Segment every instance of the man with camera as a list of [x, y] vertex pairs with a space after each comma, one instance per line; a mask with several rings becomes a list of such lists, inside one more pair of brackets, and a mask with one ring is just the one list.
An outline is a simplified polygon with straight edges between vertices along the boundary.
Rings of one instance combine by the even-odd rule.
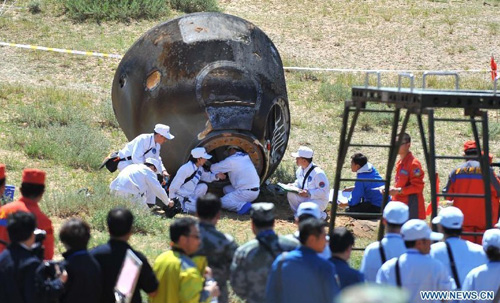
[[90, 226], [85, 222], [78, 218], [71, 218], [63, 224], [60, 230], [59, 235], [60, 241], [67, 250], [62, 254], [64, 258], [62, 265], [68, 273], [69, 277], [65, 286], [65, 290], [59, 301], [61, 303], [78, 303], [99, 302], [101, 298], [102, 288], [101, 269], [96, 259], [90, 255], [87, 249], [88, 242], [90, 238]]
[[7, 249], [0, 254], [0, 302], [5, 303], [19, 303], [17, 302], [32, 303], [47, 302], [58, 297], [64, 288], [63, 284], [67, 281], [68, 276], [65, 270], [61, 271], [57, 266], [54, 267], [56, 277], [45, 278], [39, 274], [43, 267], [42, 260], [35, 255], [32, 248], [35, 243], [35, 236], [36, 220], [34, 214], [27, 212], [19, 211], [10, 215], [7, 220], [7, 229], [11, 242]]
[[54, 239], [52, 223], [50, 219], [40, 210], [39, 203], [43, 196], [45, 188], [45, 178], [46, 174], [44, 171], [37, 169], [27, 169], [29, 168], [23, 170], [21, 188], [20, 189], [22, 197], [18, 200], [0, 207], [0, 253], [4, 250], [9, 242], [9, 238], [5, 227], [7, 222], [7, 217], [14, 212], [23, 211], [32, 213], [36, 216], [37, 228], [46, 231], [46, 237], [43, 244], [45, 250], [44, 259], [49, 260], [53, 259], [54, 249]]

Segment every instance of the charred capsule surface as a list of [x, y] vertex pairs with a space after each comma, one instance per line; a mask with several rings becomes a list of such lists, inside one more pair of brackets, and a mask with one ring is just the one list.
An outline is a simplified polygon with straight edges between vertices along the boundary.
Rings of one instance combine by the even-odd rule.
[[190, 150], [195, 147], [203, 145], [213, 156], [212, 163], [224, 159], [224, 148], [229, 145], [239, 146], [250, 155], [263, 182], [276, 169], [284, 154], [290, 133], [290, 118], [283, 67], [278, 51], [267, 35], [250, 22], [234, 16], [220, 13], [197, 13], [182, 16], [159, 25], [146, 32], [127, 52], [118, 66], [113, 82], [112, 91], [113, 108], [119, 123], [129, 140], [142, 133], [150, 133], [156, 123], [162, 123], [170, 126], [175, 139], [167, 143], [161, 150], [164, 164], [169, 172], [174, 172], [188, 159]]

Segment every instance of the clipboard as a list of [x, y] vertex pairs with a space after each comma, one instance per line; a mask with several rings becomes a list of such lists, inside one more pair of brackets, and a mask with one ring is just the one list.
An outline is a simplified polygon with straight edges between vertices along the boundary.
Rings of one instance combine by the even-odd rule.
[[277, 183], [278, 186], [282, 189], [287, 192], [299, 193], [300, 191], [300, 189], [299, 188], [292, 185], [288, 185], [283, 183]]
[[132, 299], [135, 289], [141, 270], [143, 262], [129, 249], [128, 248], [114, 289], [115, 299], [116, 303], [130, 303]]
[[[352, 192], [353, 191], [348, 191], [338, 190], [338, 194], [337, 203], [339, 205], [347, 205], [350, 198], [351, 198]], [[333, 200], [333, 190], [332, 188], [331, 195], [331, 199], [329, 200]]]

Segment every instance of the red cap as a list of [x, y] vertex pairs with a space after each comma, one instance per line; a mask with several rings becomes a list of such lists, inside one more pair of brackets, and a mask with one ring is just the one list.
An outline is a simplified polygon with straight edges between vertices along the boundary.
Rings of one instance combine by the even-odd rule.
[[45, 177], [46, 173], [44, 171], [37, 169], [25, 169], [23, 170], [22, 181], [23, 183], [27, 183], [43, 185], [45, 184]]
[[0, 164], [0, 179], [4, 179], [6, 177], [5, 173], [5, 169], [7, 167], [3, 164]]
[[470, 149], [477, 149], [477, 146], [475, 141], [471, 140], [464, 142], [464, 152]]

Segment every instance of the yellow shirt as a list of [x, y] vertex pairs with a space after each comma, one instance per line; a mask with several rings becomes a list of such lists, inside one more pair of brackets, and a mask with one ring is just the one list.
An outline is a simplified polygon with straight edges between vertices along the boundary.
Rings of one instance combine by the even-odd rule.
[[203, 290], [204, 283], [204, 279], [197, 266], [188, 256], [178, 251], [169, 250], [156, 258], [153, 269], [159, 282], [158, 292], [155, 297], [149, 299], [151, 303], [190, 303], [207, 302], [210, 298], [207, 292]]

